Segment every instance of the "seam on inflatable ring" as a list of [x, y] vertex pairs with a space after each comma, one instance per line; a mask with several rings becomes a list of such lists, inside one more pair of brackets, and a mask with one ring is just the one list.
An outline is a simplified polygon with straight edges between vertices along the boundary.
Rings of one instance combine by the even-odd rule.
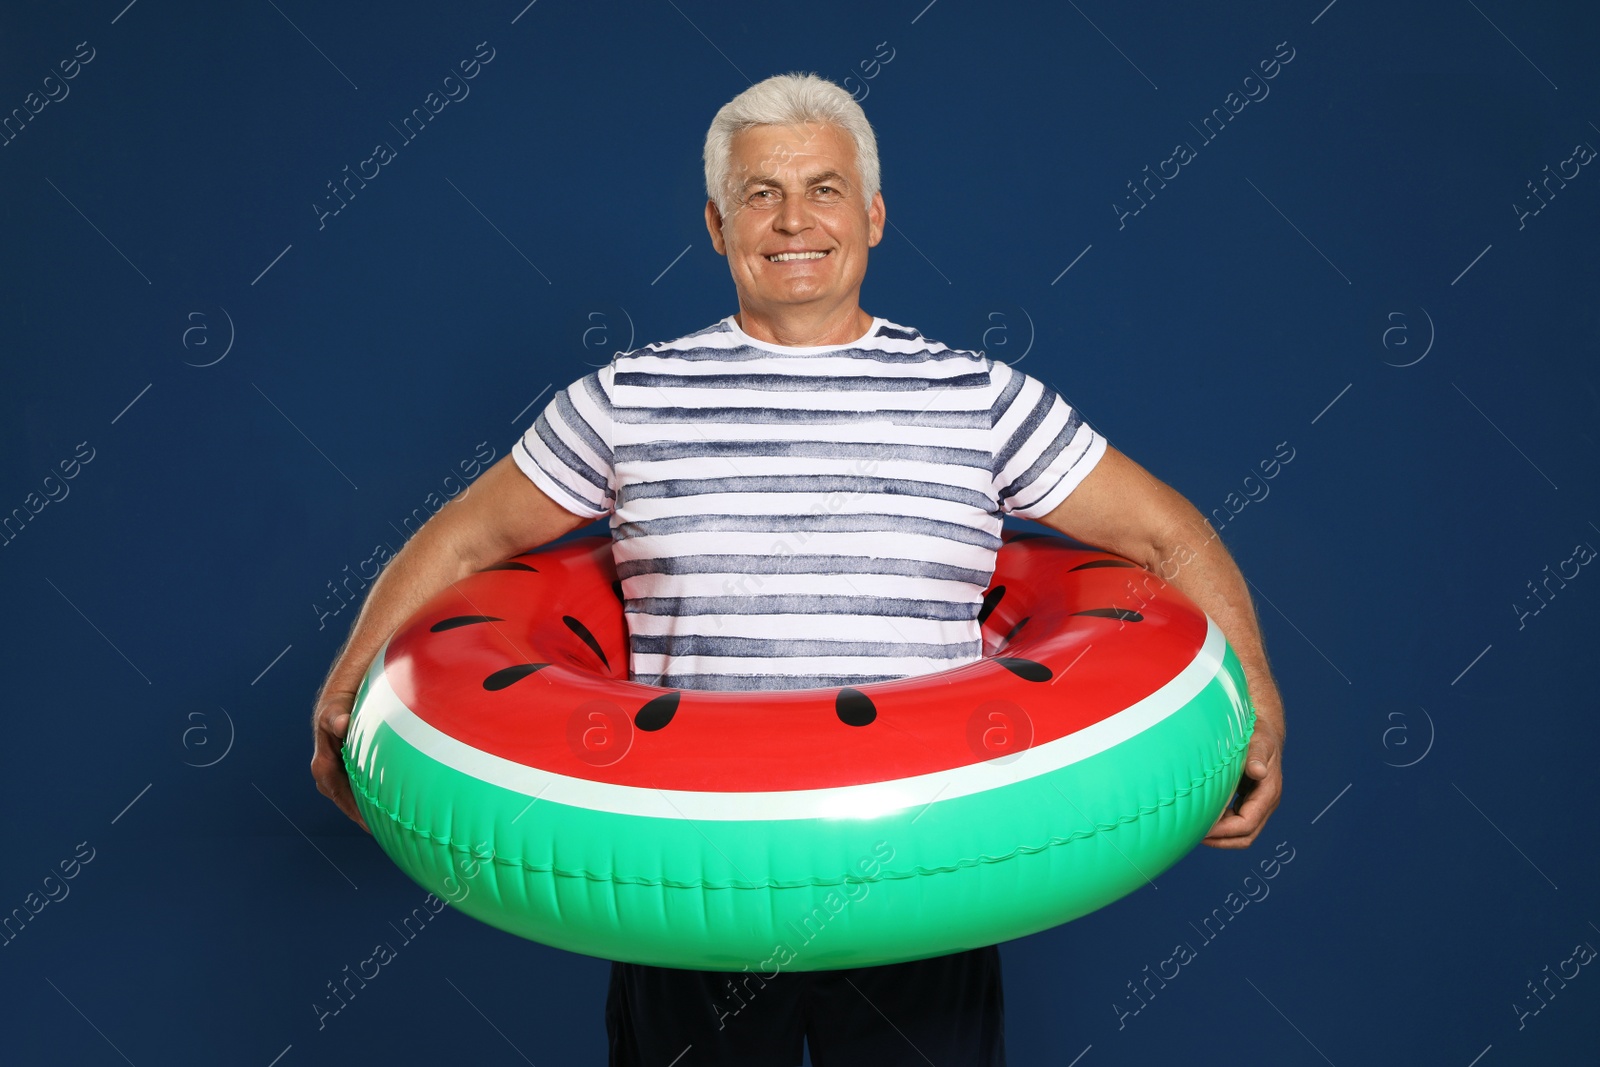
[[[1242, 736], [1216, 765], [1173, 793], [1111, 822], [1062, 837], [1055, 836], [1041, 845], [1020, 845], [1003, 856], [983, 856], [933, 868], [918, 866], [905, 871], [883, 872], [875, 879], [849, 878], [783, 881], [770, 879], [761, 883], [691, 881], [616, 876], [580, 870], [566, 870], [495, 855], [489, 858], [491, 863], [528, 872], [614, 884], [709, 890], [728, 889], [754, 890], [817, 887], [894, 880], [948, 873], [984, 864], [996, 864], [1105, 833], [1171, 806], [1220, 774], [1249, 743], [1257, 717], [1252, 707]], [[345, 760], [351, 786], [401, 829], [444, 846], [448, 851], [485, 861], [469, 848], [460, 847], [446, 835], [440, 835], [401, 818], [379, 802], [351, 770], [348, 756]]]

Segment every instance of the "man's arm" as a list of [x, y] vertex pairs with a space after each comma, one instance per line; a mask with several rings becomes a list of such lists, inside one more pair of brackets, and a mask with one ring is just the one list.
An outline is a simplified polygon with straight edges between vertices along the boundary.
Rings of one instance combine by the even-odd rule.
[[357, 809], [340, 753], [356, 694], [363, 677], [383, 643], [418, 608], [441, 589], [491, 563], [544, 544], [591, 520], [561, 508], [529, 480], [508, 454], [482, 475], [468, 490], [431, 517], [401, 549], [374, 582], [318, 696], [313, 714], [314, 752], [310, 768], [319, 790], [355, 822], [368, 830]]
[[1225, 810], [1203, 842], [1219, 848], [1243, 848], [1252, 843], [1279, 802], [1282, 790], [1281, 753], [1286, 731], [1281, 700], [1269, 668], [1253, 606], [1241, 572], [1202, 514], [1184, 497], [1109, 445], [1100, 461], [1061, 504], [1037, 520], [1080, 541], [1128, 558], [1152, 571], [1183, 592], [1217, 622], [1241, 662], [1257, 718], [1240, 787], [1238, 808]]

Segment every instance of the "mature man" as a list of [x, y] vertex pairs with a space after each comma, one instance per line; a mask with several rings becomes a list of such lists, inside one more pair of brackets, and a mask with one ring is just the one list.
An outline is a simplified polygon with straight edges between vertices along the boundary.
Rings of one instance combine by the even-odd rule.
[[[1210, 613], [1233, 645], [1247, 674], [1258, 719], [1236, 805], [1223, 813], [1204, 842], [1225, 849], [1251, 845], [1280, 798], [1283, 716], [1243, 578], [1200, 512], [1111, 446], [1047, 385], [978, 352], [951, 349], [858, 306], [869, 249], [881, 241], [885, 219], [875, 138], [859, 106], [838, 86], [811, 75], [781, 75], [752, 86], [719, 110], [706, 139], [707, 227], [736, 284], [739, 312], [691, 335], [625, 353], [556, 394], [511, 454], [420, 530], [376, 581], [316, 704], [312, 769], [321, 790], [360, 823], [338, 755], [358, 683], [384, 639], [434, 592], [477, 569], [609, 514], [630, 636], [630, 677], [650, 685], [747, 691], [859, 684], [943, 670], [981, 657], [978, 609], [994, 564], [1003, 513], [1032, 519], [1156, 570]], [[779, 974], [734, 1015], [722, 1004], [726, 974], [613, 963], [606, 1015], [612, 1064], [728, 1064], [794, 1067], [807, 1041], [816, 1067], [870, 1063], [1004, 1064], [1003, 1006], [998, 949], [982, 945], [966, 952], [881, 967]]]

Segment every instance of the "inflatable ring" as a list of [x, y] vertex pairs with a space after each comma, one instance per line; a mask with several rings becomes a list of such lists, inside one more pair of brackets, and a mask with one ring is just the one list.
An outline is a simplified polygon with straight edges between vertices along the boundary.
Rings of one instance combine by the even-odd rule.
[[609, 538], [590, 536], [557, 543], [471, 575], [431, 599], [395, 632], [371, 665], [357, 698], [343, 754], [359, 807], [379, 846], [414, 880], [481, 921], [550, 946], [612, 960], [708, 970], [834, 969], [905, 961], [985, 946], [1048, 928], [1100, 908], [1151, 881], [1198, 844], [1235, 792], [1254, 719], [1241, 666], [1217, 625], [1178, 591], [1129, 561], [1051, 535], [1008, 532], [980, 613], [984, 658], [943, 672], [843, 688], [746, 693], [665, 689], [627, 681], [627, 635]]

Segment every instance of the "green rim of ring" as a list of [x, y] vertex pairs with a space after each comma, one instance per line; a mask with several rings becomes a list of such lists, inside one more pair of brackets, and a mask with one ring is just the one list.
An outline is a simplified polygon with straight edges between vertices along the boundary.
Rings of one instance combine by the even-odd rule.
[[[380, 845], [412, 879], [490, 925], [554, 946], [605, 958], [704, 969], [736, 969], [815, 928], [788, 969], [821, 969], [914, 959], [1022, 936], [1091, 912], [1154, 879], [1196, 845], [1233, 794], [1255, 718], [1232, 647], [1209, 682], [1186, 705], [1119, 745], [1063, 767], [988, 790], [866, 819], [690, 821], [597, 811], [528, 796], [454, 770], [416, 749], [380, 719], [360, 755], [344, 750], [356, 801]], [[356, 713], [383, 713], [366, 702], [381, 655], [357, 694]]]

